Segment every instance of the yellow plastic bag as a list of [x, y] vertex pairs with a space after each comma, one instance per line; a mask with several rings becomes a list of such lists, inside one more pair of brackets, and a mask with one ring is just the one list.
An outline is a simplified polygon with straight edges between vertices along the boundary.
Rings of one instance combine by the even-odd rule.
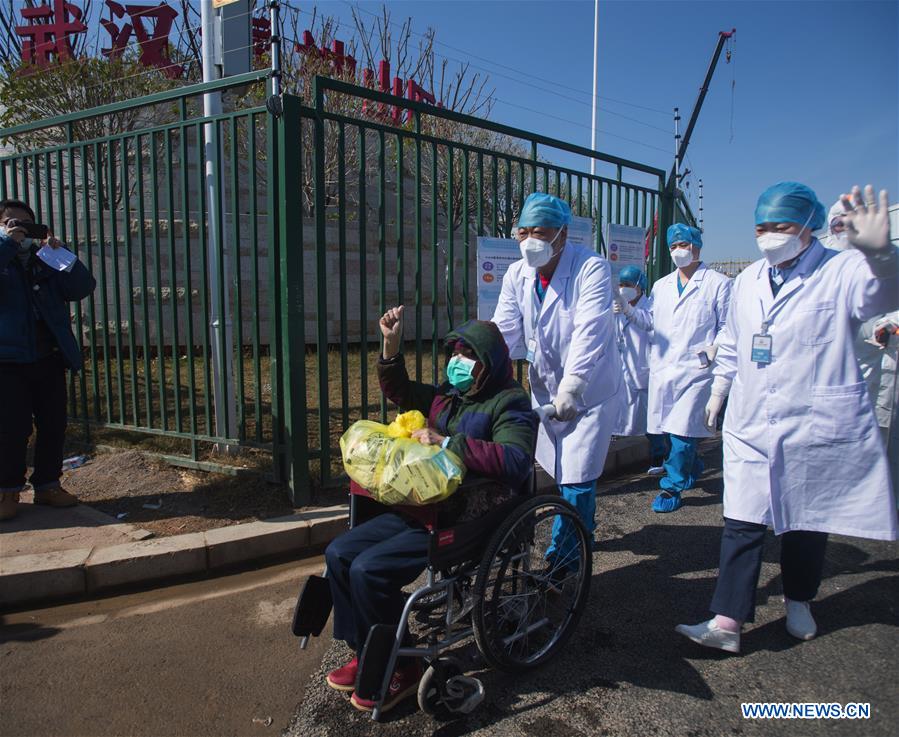
[[433, 445], [428, 446], [411, 439], [400, 438], [394, 440], [389, 447], [378, 490], [379, 500], [386, 504], [409, 504], [418, 506], [432, 504], [445, 500], [454, 493], [464, 478], [465, 468], [460, 458], [452, 452]]
[[426, 427], [426, 420], [423, 414], [417, 410], [412, 410], [398, 415], [395, 420], [388, 425], [387, 430], [387, 434], [393, 438], [410, 438], [413, 432]]
[[408, 438], [390, 438], [387, 425], [363, 420], [354, 423], [339, 440], [345, 469], [351, 479], [370, 492], [376, 500], [389, 505], [423, 505], [436, 503], [445, 499], [455, 492], [465, 476], [465, 467], [458, 456], [437, 446], [427, 446]]
[[339, 441], [345, 470], [351, 479], [367, 490], [374, 491], [378, 486], [385, 461], [387, 450], [392, 441], [387, 432], [387, 425], [367, 420], [360, 420], [351, 425]]

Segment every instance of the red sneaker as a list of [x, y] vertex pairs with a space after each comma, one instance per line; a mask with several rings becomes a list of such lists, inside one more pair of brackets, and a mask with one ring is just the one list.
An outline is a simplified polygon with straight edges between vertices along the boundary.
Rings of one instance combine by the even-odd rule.
[[[390, 681], [388, 693], [381, 707], [381, 712], [387, 712], [407, 697], [416, 693], [422, 676], [421, 662], [417, 660], [412, 663], [396, 670]], [[359, 710], [369, 712], [373, 711], [376, 702], [372, 699], [365, 699], [360, 697], [354, 692], [351, 697], [351, 704]]]
[[339, 691], [354, 691], [358, 670], [358, 658], [355, 657], [343, 666], [333, 671], [327, 675], [326, 680], [327, 684], [332, 688]]

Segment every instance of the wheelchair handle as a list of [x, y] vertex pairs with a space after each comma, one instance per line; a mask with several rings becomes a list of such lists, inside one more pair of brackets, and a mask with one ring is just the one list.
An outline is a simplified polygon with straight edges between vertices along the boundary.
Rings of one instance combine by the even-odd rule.
[[535, 409], [534, 411], [540, 421], [544, 421], [555, 418], [556, 412], [554, 405], [549, 403]]

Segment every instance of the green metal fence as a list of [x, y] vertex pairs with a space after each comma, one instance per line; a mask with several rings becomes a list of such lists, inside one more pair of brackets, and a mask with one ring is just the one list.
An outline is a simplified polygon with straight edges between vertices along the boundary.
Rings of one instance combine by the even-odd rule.
[[[387, 408], [377, 386], [378, 318], [390, 305], [407, 304], [406, 340], [410, 372], [418, 379], [437, 382], [441, 369], [440, 338], [451, 326], [476, 315], [476, 238], [481, 235], [509, 237], [525, 196], [539, 189], [567, 198], [576, 214], [595, 218], [594, 246], [603, 253], [602, 227], [609, 222], [642, 226], [653, 233], [648, 271], [651, 280], [672, 268], [660, 236], [675, 216], [693, 222], [688, 206], [666, 189], [664, 171], [500, 124], [319, 77], [305, 100], [285, 93], [265, 106], [249, 104], [207, 120], [198, 110], [198, 94], [214, 89], [261, 87], [265, 73], [254, 73], [230, 80], [194, 86], [4, 131], [1, 136], [13, 142], [38, 130], [58, 130], [61, 139], [36, 150], [21, 151], [0, 157], [0, 195], [28, 199], [41, 219], [77, 252], [98, 279], [97, 291], [74, 310], [74, 327], [84, 346], [86, 369], [70, 383], [71, 415], [88, 436], [117, 430], [161, 436], [196, 462], [212, 459], [211, 443], [270, 456], [275, 479], [288, 481], [295, 503], [306, 501], [313, 484], [329, 484], [340, 471], [337, 440], [354, 419], [386, 416]], [[73, 134], [80, 122], [134, 107], [148, 111], [139, 128], [91, 139]], [[202, 162], [207, 143], [223, 181], [208, 199]], [[561, 154], [584, 161], [585, 170], [555, 164]], [[590, 158], [596, 160], [596, 175], [588, 173]], [[230, 368], [218, 373], [216, 356]]]

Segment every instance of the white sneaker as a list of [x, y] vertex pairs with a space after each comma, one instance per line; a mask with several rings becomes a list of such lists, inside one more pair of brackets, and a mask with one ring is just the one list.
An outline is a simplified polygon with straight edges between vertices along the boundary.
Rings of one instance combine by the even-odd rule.
[[815, 637], [817, 630], [816, 623], [810, 612], [810, 607], [808, 602], [793, 601], [785, 597], [784, 600], [786, 611], [786, 630], [794, 637], [801, 640], [809, 640]]
[[664, 466], [650, 466], [647, 471], [646, 474], [650, 476], [656, 476], [661, 475], [665, 472]]
[[740, 633], [727, 631], [718, 627], [713, 618], [696, 625], [677, 625], [676, 631], [698, 644], [707, 647], [719, 649], [732, 653], [740, 653]]

